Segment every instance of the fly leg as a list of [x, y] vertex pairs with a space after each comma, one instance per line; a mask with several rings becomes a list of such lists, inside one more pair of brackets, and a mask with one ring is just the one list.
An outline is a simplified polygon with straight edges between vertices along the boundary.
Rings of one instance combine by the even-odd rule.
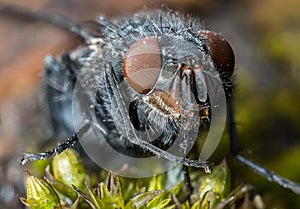
[[87, 122], [77, 133], [73, 134], [69, 137], [62, 143], [56, 147], [48, 151], [41, 153], [35, 153], [37, 154], [31, 153], [24, 153], [22, 157], [19, 161], [20, 164], [23, 165], [28, 162], [31, 161], [44, 160], [57, 155], [69, 148], [71, 148], [75, 146], [79, 140], [79, 138], [89, 130], [90, 126]]
[[157, 147], [150, 143], [139, 138], [135, 132], [133, 131], [134, 129], [129, 117], [129, 114], [124, 103], [123, 97], [117, 84], [117, 80], [114, 74], [110, 70], [112, 69], [105, 69], [106, 76], [108, 83], [114, 94], [114, 96], [111, 101], [121, 113], [122, 120], [126, 131], [126, 136], [130, 142], [150, 152], [156, 156], [162, 157], [172, 162], [176, 162], [189, 167], [203, 168], [206, 173], [210, 173], [211, 169], [209, 163], [205, 161], [193, 160], [184, 157], [180, 157], [166, 151], [158, 147]]
[[59, 137], [65, 137], [69, 136], [64, 142], [53, 149], [43, 153], [31, 154], [33, 153], [24, 153], [23, 157], [19, 161], [22, 165], [29, 161], [42, 160], [56, 155], [68, 148], [73, 147], [78, 141], [78, 137], [83, 134], [90, 128], [87, 122], [76, 134], [73, 126], [72, 115], [72, 103], [73, 93], [77, 75], [78, 67], [68, 54], [63, 54], [61, 57], [60, 62], [56, 61], [52, 56], [47, 56], [45, 59], [45, 71], [44, 80], [42, 105], [48, 115], [49, 123], [51, 134], [49, 138], [52, 139]]
[[243, 164], [247, 166], [255, 172], [261, 175], [269, 180], [278, 184], [285, 188], [287, 188], [291, 190], [295, 193], [300, 194], [300, 184], [296, 182], [294, 182], [275, 173], [274, 172], [267, 169], [253, 161], [244, 156], [239, 152], [238, 139], [238, 134], [234, 118], [233, 99], [232, 90], [233, 90], [231, 82], [225, 82], [224, 86], [225, 88], [227, 103], [227, 107], [229, 131], [230, 139], [230, 144], [231, 154], [239, 161]]
[[191, 196], [193, 192], [193, 188], [191, 184], [191, 181], [190, 176], [188, 170], [188, 166], [182, 165], [182, 169], [184, 178], [184, 181], [187, 193], [186, 191], [186, 199], [190, 199], [190, 195]]
[[16, 6], [12, 6], [4, 5], [0, 4], [0, 12], [3, 13], [15, 15], [22, 17], [34, 19], [48, 23], [52, 24], [72, 33], [78, 36], [88, 44], [96, 43], [100, 41], [101, 41], [101, 39], [90, 32], [85, 28], [80, 25], [79, 25], [72, 20], [66, 17], [60, 15], [52, 14], [46, 14], [45, 12], [41, 11], [30, 11], [23, 8], [20, 8]]

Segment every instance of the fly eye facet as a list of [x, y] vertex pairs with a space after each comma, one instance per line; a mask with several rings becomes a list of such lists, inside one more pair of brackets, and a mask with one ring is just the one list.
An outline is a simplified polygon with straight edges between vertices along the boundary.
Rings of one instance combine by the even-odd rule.
[[221, 78], [224, 79], [229, 78], [232, 76], [234, 69], [235, 62], [235, 58], [234, 53], [231, 46], [230, 45], [222, 36], [215, 32], [207, 30], [200, 31], [200, 33], [205, 39], [205, 42], [209, 53], [212, 58], [219, 73]]
[[146, 37], [133, 44], [128, 50], [125, 55], [124, 60], [123, 70], [125, 77], [132, 88], [139, 93], [144, 94], [148, 93], [154, 86], [159, 76], [162, 66], [162, 53], [160, 45], [156, 37]]

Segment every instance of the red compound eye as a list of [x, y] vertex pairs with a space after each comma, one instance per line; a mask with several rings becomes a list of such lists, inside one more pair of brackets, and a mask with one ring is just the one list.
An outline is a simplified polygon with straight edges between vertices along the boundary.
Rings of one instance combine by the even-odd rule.
[[218, 72], [220, 73], [221, 78], [229, 78], [232, 76], [234, 69], [235, 62], [235, 58], [234, 53], [230, 45], [222, 36], [215, 32], [207, 30], [203, 30], [205, 31], [200, 31], [200, 33], [206, 40], [206, 45], [211, 56], [214, 62]]
[[125, 54], [123, 71], [126, 78], [130, 86], [136, 91], [143, 94], [148, 93], [154, 86], [159, 76], [162, 66], [162, 54], [160, 45], [156, 37], [146, 37], [137, 42], [131, 46]]

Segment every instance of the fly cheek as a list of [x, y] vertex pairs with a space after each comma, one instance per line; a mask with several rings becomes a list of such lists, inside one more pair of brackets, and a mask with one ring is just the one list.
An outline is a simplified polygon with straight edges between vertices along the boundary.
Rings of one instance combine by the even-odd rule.
[[225, 80], [231, 77], [233, 73], [235, 64], [235, 58], [234, 53], [231, 46], [230, 45], [222, 36], [215, 32], [207, 30], [204, 30], [199, 32], [202, 36], [204, 38], [205, 42], [208, 52], [209, 53], [222, 80]]

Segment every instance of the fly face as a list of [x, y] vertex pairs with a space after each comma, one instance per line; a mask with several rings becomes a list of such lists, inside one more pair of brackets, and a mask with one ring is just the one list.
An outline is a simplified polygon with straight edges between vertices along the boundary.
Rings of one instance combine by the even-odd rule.
[[[209, 125], [211, 121], [211, 103], [218, 103], [217, 99], [223, 91], [222, 78], [214, 60], [214, 54], [210, 52], [210, 45], [213, 49], [224, 46], [213, 41], [207, 43], [207, 36], [201, 34], [205, 31], [209, 35], [219, 36], [218, 34], [204, 30], [197, 21], [175, 15], [169, 11], [165, 12], [159, 11], [152, 14], [140, 15], [131, 19], [129, 18], [124, 21], [110, 22], [102, 18], [98, 20], [103, 29], [103, 42], [96, 49], [81, 70], [81, 82], [87, 92], [95, 97], [96, 105], [96, 121], [106, 142], [118, 152], [131, 157], [149, 157], [155, 155], [151, 148], [140, 145], [141, 140], [158, 148], [180, 157], [186, 157], [201, 132], [203, 122]], [[219, 92], [211, 95], [211, 91]], [[232, 73], [233, 65], [229, 67]], [[231, 49], [232, 54], [227, 55], [234, 57]]]

